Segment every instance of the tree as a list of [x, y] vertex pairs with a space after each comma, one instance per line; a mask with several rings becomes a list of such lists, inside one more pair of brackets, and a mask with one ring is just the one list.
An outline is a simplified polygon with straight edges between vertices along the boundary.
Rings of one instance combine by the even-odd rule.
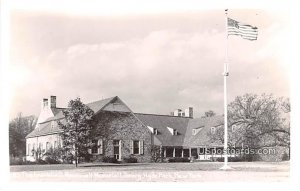
[[[290, 108], [288, 99], [282, 101], [282, 98], [275, 98], [271, 95], [262, 94], [261, 96], [253, 94], [244, 94], [246, 95], [236, 97], [235, 100], [228, 105], [228, 133], [229, 147], [231, 146], [244, 144], [252, 148], [256, 148], [277, 146], [290, 147], [290, 130], [289, 123], [286, 123], [286, 118], [282, 113], [289, 112]], [[214, 134], [210, 134], [211, 140], [214, 141], [218, 140], [223, 142], [224, 130], [223, 128], [219, 128]], [[237, 128], [232, 129], [233, 126]]]
[[24, 156], [26, 152], [26, 141], [25, 137], [32, 131], [34, 130], [37, 120], [38, 119], [34, 116], [25, 116], [24, 118], [20, 112], [17, 117], [10, 121], [9, 126], [9, 152], [11, 157], [17, 157]]
[[216, 113], [214, 111], [210, 110], [208, 111], [206, 111], [204, 117], [211, 117], [216, 115]]
[[93, 122], [92, 118], [94, 114], [93, 110], [92, 110], [87, 106], [81, 102], [80, 98], [75, 98], [77, 99], [69, 101], [67, 110], [62, 111], [65, 117], [63, 122], [59, 121], [58, 123], [59, 127], [63, 130], [62, 135], [63, 146], [64, 150], [68, 155], [74, 156], [76, 168], [78, 163], [78, 158], [88, 155], [88, 150], [92, 145], [92, 132]]

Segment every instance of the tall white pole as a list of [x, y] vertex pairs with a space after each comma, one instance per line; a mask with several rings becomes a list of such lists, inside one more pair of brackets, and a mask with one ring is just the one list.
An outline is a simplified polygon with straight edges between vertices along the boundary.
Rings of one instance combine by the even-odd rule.
[[225, 150], [224, 159], [224, 166], [220, 169], [225, 169], [223, 170], [230, 169], [230, 168], [228, 165], [228, 155], [227, 151], [228, 145], [228, 134], [227, 111], [227, 78], [229, 74], [228, 71], [228, 29], [227, 31], [228, 24], [228, 20], [227, 11], [228, 11], [226, 8], [225, 13], [226, 17], [225, 18], [225, 31], [226, 37], [225, 41], [226, 41], [225, 53], [224, 72], [223, 74], [224, 78], [224, 152]]

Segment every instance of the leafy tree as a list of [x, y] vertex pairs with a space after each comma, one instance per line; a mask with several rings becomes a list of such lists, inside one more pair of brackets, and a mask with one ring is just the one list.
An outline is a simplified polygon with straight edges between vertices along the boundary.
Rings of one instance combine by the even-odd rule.
[[[228, 105], [228, 143], [229, 147], [236, 145], [239, 146], [242, 144], [246, 145], [252, 148], [258, 148], [270, 146], [279, 146], [290, 147], [290, 129], [287, 117], [282, 114], [290, 111], [289, 100], [287, 99], [283, 101], [282, 98], [275, 98], [271, 95], [262, 94], [261, 96], [250, 94], [246, 94], [242, 96], [237, 96], [235, 100]], [[212, 141], [223, 141], [224, 133], [224, 128], [218, 128], [214, 134], [209, 133]], [[231, 129], [234, 125], [235, 129]]]
[[11, 157], [17, 157], [24, 156], [26, 152], [26, 141], [25, 137], [32, 131], [34, 130], [37, 120], [38, 119], [34, 116], [28, 116], [24, 117], [23, 118], [22, 113], [19, 113], [17, 117], [10, 121], [9, 126], [9, 152]]
[[92, 145], [92, 132], [93, 122], [92, 117], [95, 113], [90, 108], [81, 102], [80, 98], [75, 98], [77, 99], [69, 101], [67, 109], [63, 111], [64, 117], [65, 115], [64, 121], [59, 121], [58, 123], [59, 127], [63, 130], [62, 135], [63, 146], [64, 150], [67, 154], [65, 155], [69, 155], [74, 156], [76, 168], [77, 166], [79, 157], [84, 157], [89, 154], [88, 150]]
[[214, 111], [210, 110], [208, 111], [206, 111], [204, 117], [212, 117], [216, 115], [216, 113]]

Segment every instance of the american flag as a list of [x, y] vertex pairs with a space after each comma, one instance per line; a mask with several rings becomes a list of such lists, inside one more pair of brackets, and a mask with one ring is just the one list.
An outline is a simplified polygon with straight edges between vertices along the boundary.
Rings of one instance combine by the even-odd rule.
[[228, 24], [227, 28], [228, 32], [228, 35], [235, 35], [240, 36], [245, 39], [250, 40], [257, 40], [258, 32], [258, 31], [257, 27], [254, 27], [250, 25], [242, 23], [239, 22], [230, 18], [228, 18]]

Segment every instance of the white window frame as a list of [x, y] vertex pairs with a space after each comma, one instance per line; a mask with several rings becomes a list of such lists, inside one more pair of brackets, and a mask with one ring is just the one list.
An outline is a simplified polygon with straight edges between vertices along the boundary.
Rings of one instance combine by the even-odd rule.
[[216, 132], [216, 127], [211, 127], [211, 134], [215, 134]]

